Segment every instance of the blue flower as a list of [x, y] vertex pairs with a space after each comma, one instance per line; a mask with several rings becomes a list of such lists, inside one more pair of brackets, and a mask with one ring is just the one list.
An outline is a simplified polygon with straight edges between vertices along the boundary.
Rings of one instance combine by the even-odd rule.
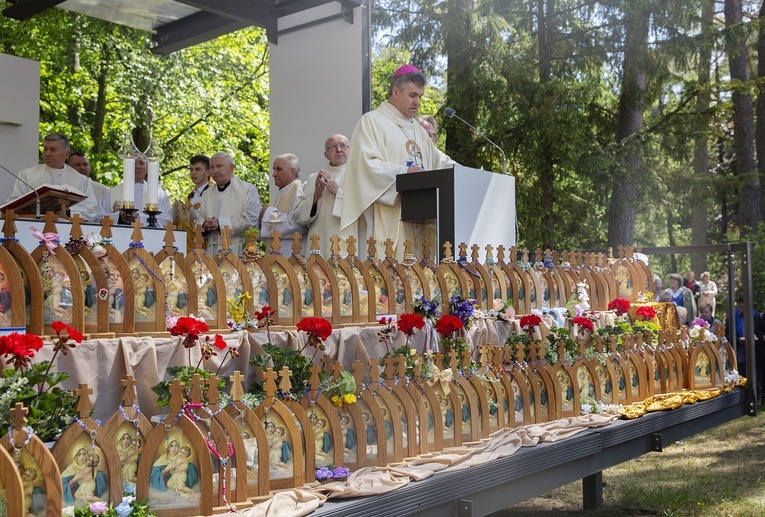
[[348, 477], [350, 473], [348, 469], [344, 467], [337, 467], [332, 471], [331, 476], [334, 479], [343, 479]]
[[332, 471], [331, 471], [325, 466], [322, 467], [316, 470], [315, 478], [320, 481], [332, 477]]
[[123, 501], [118, 506], [114, 507], [115, 512], [117, 513], [118, 517], [127, 517], [132, 513], [133, 509], [130, 504]]

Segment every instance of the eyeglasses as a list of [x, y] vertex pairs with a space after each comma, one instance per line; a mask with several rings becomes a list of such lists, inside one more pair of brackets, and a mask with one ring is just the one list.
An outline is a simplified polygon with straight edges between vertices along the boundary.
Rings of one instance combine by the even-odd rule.
[[338, 144], [331, 145], [327, 147], [326, 147], [325, 151], [329, 151], [335, 149], [339, 151], [343, 151], [348, 150], [350, 146], [346, 144], [342, 143], [336, 143]]
[[437, 134], [435, 133], [428, 132], [428, 135], [431, 139], [437, 137]]

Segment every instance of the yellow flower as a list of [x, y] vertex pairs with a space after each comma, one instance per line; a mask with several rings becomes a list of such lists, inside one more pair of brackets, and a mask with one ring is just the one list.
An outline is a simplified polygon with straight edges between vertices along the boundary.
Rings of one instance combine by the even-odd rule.
[[[343, 399], [344, 398], [339, 395], [333, 395], [331, 399], [332, 403], [338, 407], [341, 407], [343, 404]], [[355, 395], [354, 398], [355, 400]]]
[[409, 350], [409, 354], [410, 356], [414, 356], [416, 354], [416, 350], [412, 348], [412, 349]]
[[343, 401], [347, 404], [355, 403], [356, 401], [356, 395], [351, 393], [352, 394], [349, 394], [343, 395]]

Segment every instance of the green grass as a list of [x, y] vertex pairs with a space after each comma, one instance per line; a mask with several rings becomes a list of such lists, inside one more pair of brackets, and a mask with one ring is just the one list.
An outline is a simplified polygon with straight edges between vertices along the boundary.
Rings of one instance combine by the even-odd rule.
[[762, 414], [757, 417], [744, 417], [664, 448], [663, 453], [651, 453], [604, 471], [604, 502], [602, 512], [582, 512], [581, 481], [570, 484], [496, 513], [495, 517], [516, 515], [530, 517], [578, 515], [626, 517], [630, 516], [759, 517], [765, 515], [765, 418]]

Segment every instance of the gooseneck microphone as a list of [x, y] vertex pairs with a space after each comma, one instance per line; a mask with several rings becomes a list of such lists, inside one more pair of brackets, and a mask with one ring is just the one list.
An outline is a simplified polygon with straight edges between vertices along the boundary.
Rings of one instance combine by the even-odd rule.
[[35, 188], [34, 188], [19, 176], [11, 171], [0, 163], [0, 168], [1, 168], [10, 174], [15, 178], [21, 182], [26, 186], [33, 192], [35, 193], [36, 199], [36, 219], [41, 219], [41, 201], [40, 197]]
[[495, 143], [479, 130], [462, 118], [458, 116], [453, 108], [448, 107], [444, 109], [444, 115], [449, 118], [455, 118], [459, 120], [470, 128], [474, 132], [488, 142], [500, 152], [502, 156], [502, 170], [503, 174], [507, 174], [507, 161], [505, 153], [502, 148]]

